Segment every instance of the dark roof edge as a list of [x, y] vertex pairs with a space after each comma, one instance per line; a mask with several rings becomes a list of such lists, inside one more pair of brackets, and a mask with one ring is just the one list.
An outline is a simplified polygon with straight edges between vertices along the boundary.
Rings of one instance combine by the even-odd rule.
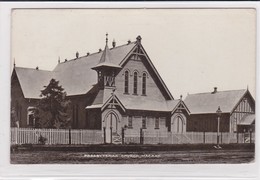
[[[189, 96], [192, 95], [197, 95], [206, 94], [210, 94], [213, 92], [204, 92], [200, 93], [196, 93], [190, 94], [189, 92], [185, 99]], [[216, 93], [220, 92], [224, 92], [235, 91], [242, 91], [242, 90], [246, 91], [246, 89], [237, 89], [235, 90], [231, 90], [217, 91]]]
[[155, 67], [152, 62], [150, 58], [142, 45], [141, 43], [140, 45], [144, 52], [149, 62], [156, 74], [159, 79], [159, 80], [162, 84], [166, 91], [166, 92], [169, 96], [171, 100], [174, 100], [174, 98], [166, 85], [160, 75]]
[[17, 66], [12, 69], [26, 69], [38, 71], [52, 72], [54, 71], [51, 70], [37, 69], [33, 68], [23, 67], [17, 67]]
[[[100, 51], [102, 52], [96, 51], [98, 52], [91, 53], [88, 55], [81, 56], [77, 58], [73, 58], [66, 61], [61, 62], [57, 64], [53, 70], [60, 64], [68, 63], [69, 62], [74, 62], [72, 61], [77, 60], [85, 57], [89, 57], [96, 54], [102, 53], [104, 50]], [[109, 48], [109, 50], [113, 50], [119, 48], [123, 46], [127, 46], [131, 44], [136, 43], [136, 41], [129, 43], [120, 45], [113, 48]]]

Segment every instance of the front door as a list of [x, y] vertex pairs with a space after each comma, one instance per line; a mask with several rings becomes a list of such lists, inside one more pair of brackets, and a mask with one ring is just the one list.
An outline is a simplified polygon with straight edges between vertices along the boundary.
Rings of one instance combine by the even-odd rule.
[[113, 143], [114, 140], [116, 136], [119, 136], [118, 131], [118, 120], [115, 114], [113, 113], [109, 113], [107, 117], [106, 118], [105, 122], [106, 128], [106, 143]]
[[176, 116], [173, 120], [171, 124], [171, 131], [177, 133], [183, 133], [184, 131], [184, 124], [183, 120], [181, 116]]

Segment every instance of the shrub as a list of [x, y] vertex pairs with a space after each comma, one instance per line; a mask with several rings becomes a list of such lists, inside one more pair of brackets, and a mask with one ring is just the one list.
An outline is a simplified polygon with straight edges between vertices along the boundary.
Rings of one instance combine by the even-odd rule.
[[45, 145], [45, 144], [47, 140], [47, 138], [46, 138], [41, 135], [40, 136], [38, 139], [39, 144]]

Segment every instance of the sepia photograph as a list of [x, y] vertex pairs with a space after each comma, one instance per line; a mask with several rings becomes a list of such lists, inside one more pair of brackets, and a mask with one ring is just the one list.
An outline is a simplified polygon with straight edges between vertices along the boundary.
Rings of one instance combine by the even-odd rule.
[[121, 9], [75, 9], [13, 9], [11, 13], [11, 42], [10, 77], [11, 81], [10, 120], [10, 164], [248, 164], [255, 162], [255, 134], [256, 62], [256, 10], [252, 8], [178, 9], [171, 8]]

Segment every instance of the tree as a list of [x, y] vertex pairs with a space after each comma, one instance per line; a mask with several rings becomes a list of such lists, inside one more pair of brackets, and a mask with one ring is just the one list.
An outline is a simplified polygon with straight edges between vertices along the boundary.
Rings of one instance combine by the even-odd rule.
[[63, 88], [59, 85], [59, 81], [54, 80], [56, 79], [51, 79], [49, 84], [43, 87], [45, 87], [45, 89], [41, 91], [41, 95], [39, 95], [43, 98], [39, 101], [37, 108], [34, 113], [35, 115], [35, 119], [37, 119], [37, 124], [35, 125], [39, 127], [52, 128], [69, 128], [71, 123], [71, 118], [68, 113], [71, 102], [70, 101], [66, 99], [66, 93]]

